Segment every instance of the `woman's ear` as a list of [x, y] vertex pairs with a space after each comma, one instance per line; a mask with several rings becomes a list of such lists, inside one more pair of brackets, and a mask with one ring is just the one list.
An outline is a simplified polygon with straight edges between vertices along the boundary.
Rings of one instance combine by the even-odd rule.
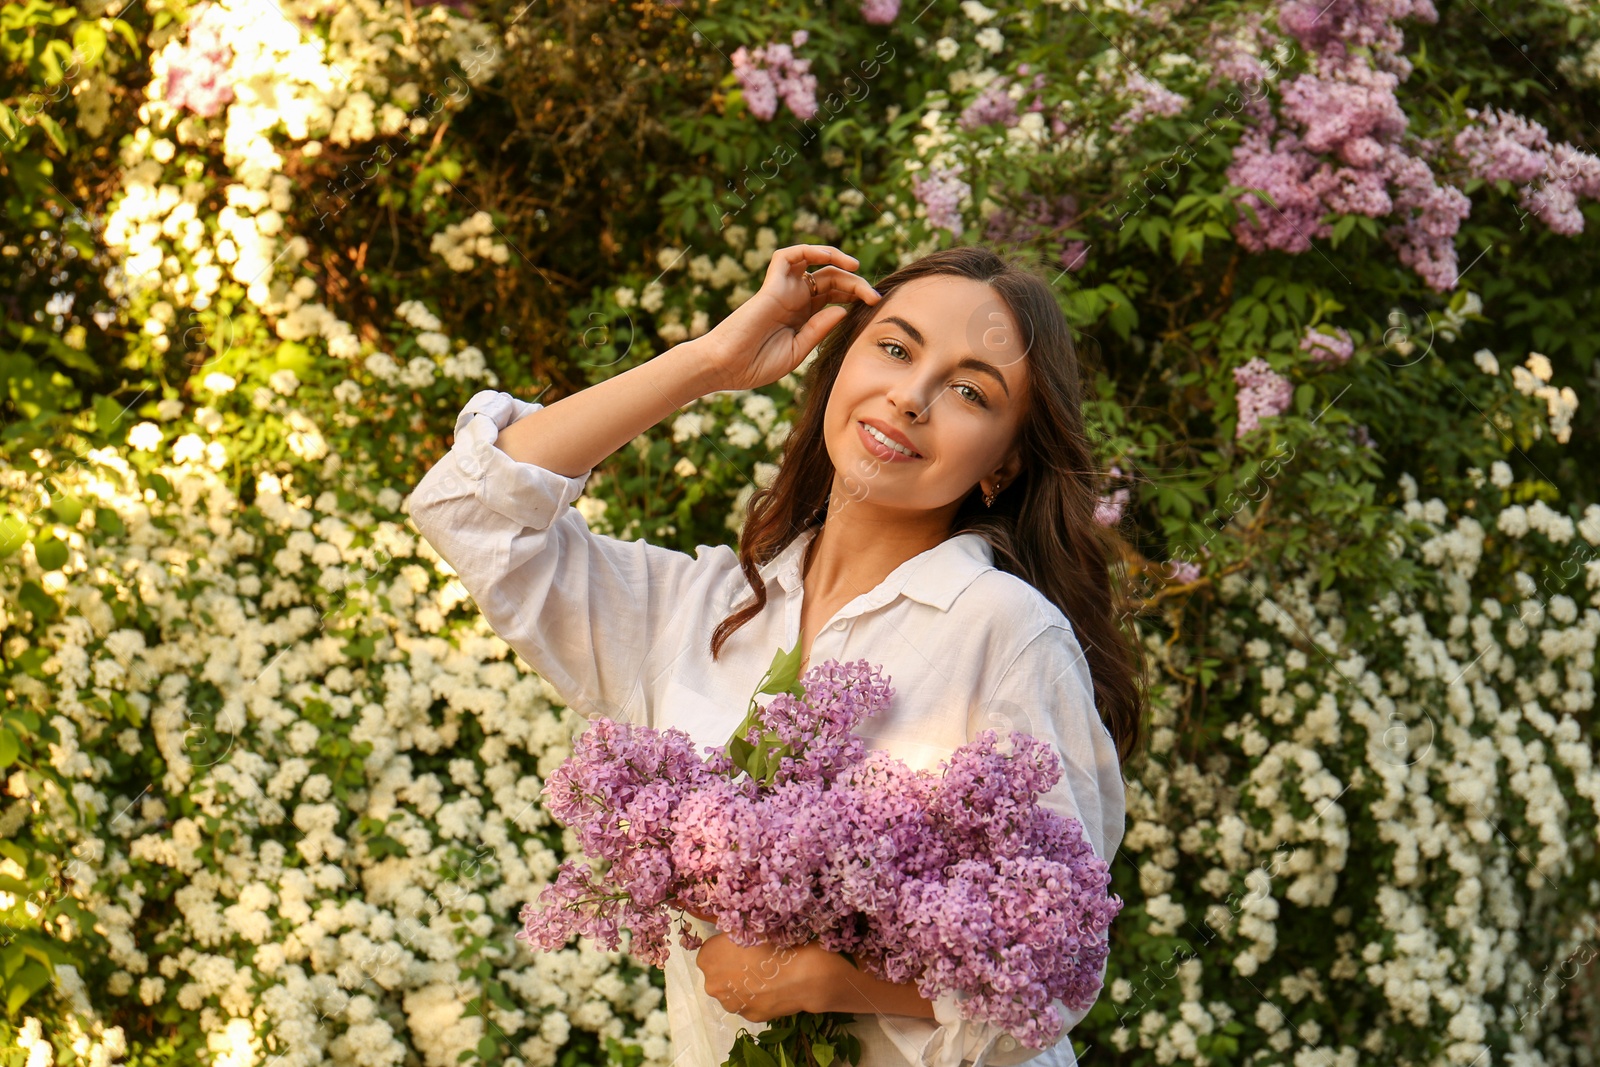
[[1010, 487], [1020, 475], [1023, 469], [1023, 464], [1020, 446], [1014, 446], [1000, 466], [1002, 486]]

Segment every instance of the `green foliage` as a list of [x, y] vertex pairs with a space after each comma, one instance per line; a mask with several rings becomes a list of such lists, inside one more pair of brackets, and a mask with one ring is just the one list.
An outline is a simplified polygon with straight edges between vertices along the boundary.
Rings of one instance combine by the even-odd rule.
[[747, 1030], [741, 1029], [722, 1067], [828, 1067], [835, 1063], [854, 1065], [860, 1063], [860, 1040], [845, 1028], [854, 1016], [835, 1013], [818, 1014], [802, 1012], [772, 1020], [760, 1033], [752, 1036]]

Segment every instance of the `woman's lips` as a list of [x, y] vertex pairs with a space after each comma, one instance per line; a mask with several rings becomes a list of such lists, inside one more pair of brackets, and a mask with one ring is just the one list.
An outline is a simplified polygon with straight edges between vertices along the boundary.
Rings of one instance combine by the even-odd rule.
[[880, 442], [868, 431], [864, 423], [856, 422], [858, 435], [869, 451], [875, 456], [890, 462], [901, 461], [915, 461], [924, 458], [920, 456], [910, 456]]

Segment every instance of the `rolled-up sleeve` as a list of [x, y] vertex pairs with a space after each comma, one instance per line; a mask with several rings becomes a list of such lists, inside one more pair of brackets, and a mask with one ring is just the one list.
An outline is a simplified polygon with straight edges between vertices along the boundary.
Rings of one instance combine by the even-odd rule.
[[[1079, 821], [1095, 854], [1109, 863], [1122, 841], [1125, 823], [1125, 789], [1114, 739], [1096, 711], [1088, 665], [1073, 630], [1052, 624], [1027, 643], [998, 678], [991, 693], [969, 712], [967, 740], [988, 729], [1028, 734], [1050, 744], [1063, 761], [1063, 778], [1038, 800], [1042, 806]], [[934, 1002], [938, 1025], [923, 1045], [919, 1062], [927, 1067], [954, 1067], [965, 1060], [981, 1067], [1011, 1067], [1040, 1057], [1052, 1064], [1076, 1063], [1068, 1035], [1091, 1009], [1071, 1010], [1060, 999], [1053, 1003], [1064, 1024], [1056, 1046], [1033, 1050], [997, 1026], [963, 1019], [955, 996], [947, 994]], [[1100, 975], [1103, 984], [1106, 968], [1103, 962]]]
[[642, 722], [645, 705], [638, 687], [647, 653], [668, 626], [696, 560], [686, 554], [640, 541], [627, 542], [592, 532], [574, 502], [582, 493], [593, 469], [573, 478], [513, 458], [494, 443], [505, 426], [544, 406], [487, 389], [473, 396], [458, 415], [453, 446], [423, 477], [407, 500], [413, 525], [457, 575], [494, 631], [581, 714]]

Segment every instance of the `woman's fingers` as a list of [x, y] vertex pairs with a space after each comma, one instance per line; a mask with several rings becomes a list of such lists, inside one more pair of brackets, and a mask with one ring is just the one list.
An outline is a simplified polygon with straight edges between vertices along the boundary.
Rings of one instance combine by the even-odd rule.
[[844, 317], [848, 313], [848, 309], [842, 306], [826, 306], [814, 315], [796, 332], [792, 350], [797, 356], [787, 371], [792, 372]]
[[796, 330], [792, 350], [798, 356], [787, 370], [791, 372], [804, 359], [848, 313], [847, 303], [857, 298], [870, 305], [880, 302], [883, 298], [865, 279], [839, 267], [829, 265], [820, 268], [811, 275], [816, 284], [816, 292], [805, 322]]
[[[833, 273], [846, 275], [859, 268], [860, 264], [856, 258], [832, 246], [822, 245], [796, 245], [777, 250], [769, 267], [769, 280], [775, 272], [780, 276], [793, 277], [797, 274], [807, 273], [812, 265], [821, 264], [820, 268], [811, 273], [821, 296], [824, 273]], [[794, 279], [804, 284], [805, 279], [801, 277]]]
[[852, 270], [859, 268], [859, 261], [854, 257], [833, 246], [824, 245], [799, 244], [782, 249], [779, 254], [803, 264], [820, 263], [844, 263]]
[[835, 266], [825, 266], [812, 273], [817, 289], [817, 298], [823, 305], [857, 298], [869, 304], [875, 304], [883, 298], [866, 280], [851, 272]]

